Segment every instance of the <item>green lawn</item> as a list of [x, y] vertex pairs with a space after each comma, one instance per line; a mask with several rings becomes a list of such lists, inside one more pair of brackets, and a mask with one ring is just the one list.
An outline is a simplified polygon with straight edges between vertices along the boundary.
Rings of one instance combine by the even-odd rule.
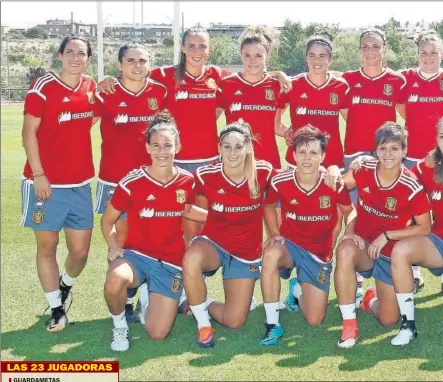
[[[131, 349], [126, 353], [117, 355], [109, 349], [112, 326], [103, 296], [103, 286], [106, 270], [106, 248], [99, 229], [95, 229], [88, 265], [74, 289], [74, 302], [68, 316], [73, 324], [59, 334], [46, 333], [43, 326], [46, 317], [39, 316], [47, 306], [36, 274], [34, 237], [31, 230], [20, 228], [20, 177], [25, 157], [21, 142], [22, 106], [10, 106], [1, 108], [2, 191], [1, 196], [2, 207], [1, 308], [1, 355], [3, 360], [120, 360], [121, 380], [149, 381], [154, 380], [410, 380], [443, 381], [443, 297], [439, 297], [440, 280], [424, 270], [425, 290], [418, 295], [416, 316], [419, 330], [419, 338], [406, 348], [394, 348], [388, 341], [398, 330], [382, 328], [369, 313], [359, 311], [358, 316], [363, 342], [354, 349], [346, 350], [337, 348], [336, 344], [341, 328], [341, 319], [334, 290], [331, 288], [329, 309], [324, 323], [318, 327], [309, 327], [298, 313], [281, 312], [281, 321], [285, 329], [284, 339], [275, 347], [260, 347], [257, 342], [263, 334], [264, 313], [259, 284], [254, 291], [259, 305], [242, 329], [235, 331], [216, 326], [217, 346], [206, 351], [195, 346], [196, 327], [193, 317], [179, 316], [171, 333], [167, 340], [155, 343], [147, 337], [141, 325], [132, 326]], [[219, 275], [207, 281], [211, 297], [223, 299], [221, 279]], [[98, 128], [94, 127], [93, 134], [95, 160], [98, 164], [100, 139]], [[68, 250], [62, 237], [58, 256], [61, 265]], [[283, 155], [283, 142], [279, 141], [280, 146]], [[284, 294], [287, 284], [283, 283]], [[96, 228], [100, 221], [96, 218]]]

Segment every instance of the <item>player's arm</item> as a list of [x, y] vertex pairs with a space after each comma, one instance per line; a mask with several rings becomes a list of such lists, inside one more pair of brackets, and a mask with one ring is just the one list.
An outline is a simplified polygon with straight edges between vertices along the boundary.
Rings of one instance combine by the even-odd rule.
[[99, 91], [100, 92], [106, 94], [114, 94], [115, 92], [115, 87], [114, 85], [115, 77], [111, 76], [105, 76], [103, 80], [98, 83], [97, 87]]
[[283, 109], [277, 109], [277, 110], [274, 123], [275, 127], [275, 133], [277, 136], [284, 137], [286, 132], [289, 128], [290, 127], [283, 122], [282, 121], [282, 116], [285, 112], [287, 108]]
[[114, 228], [115, 224], [122, 212], [113, 207], [112, 203], [109, 203], [104, 212], [101, 219], [101, 228], [103, 236], [107, 244], [109, 249], [108, 256], [108, 260], [112, 261], [118, 257], [123, 257], [123, 249], [119, 247], [116, 232]]
[[285, 72], [279, 71], [271, 71], [273, 72], [269, 72], [269, 75], [274, 78], [278, 80], [280, 84], [281, 93], [286, 93], [291, 90], [292, 86], [292, 82], [289, 76], [287, 76]]
[[335, 191], [336, 189], [337, 183], [341, 185], [345, 185], [348, 189], [352, 189], [357, 185], [355, 180], [353, 171], [348, 171], [346, 174], [342, 175], [338, 166], [332, 165], [327, 168], [325, 176], [325, 184], [331, 188]]
[[34, 188], [37, 199], [46, 200], [51, 197], [51, 186], [45, 174], [41, 163], [37, 138], [37, 131], [41, 122], [41, 118], [38, 118], [30, 114], [25, 114], [22, 132], [23, 145], [25, 149], [26, 155], [31, 168], [34, 180]]
[[207, 210], [192, 204], [186, 204], [185, 207], [184, 214], [183, 216], [187, 219], [198, 222], [200, 222], [204, 223], [206, 220], [208, 212]]
[[405, 104], [397, 104], [396, 107], [396, 109], [398, 113], [402, 118], [404, 120], [406, 120], [406, 109]]

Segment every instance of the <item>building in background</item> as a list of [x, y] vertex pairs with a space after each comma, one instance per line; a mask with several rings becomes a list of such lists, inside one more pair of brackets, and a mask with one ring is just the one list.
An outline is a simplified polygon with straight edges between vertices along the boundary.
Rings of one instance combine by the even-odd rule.
[[172, 24], [125, 24], [120, 24], [118, 25], [109, 25], [105, 27], [105, 31], [106, 35], [110, 38], [122, 40], [130, 40], [136, 42], [143, 42], [147, 40], [155, 40], [159, 42], [168, 37], [172, 36]]

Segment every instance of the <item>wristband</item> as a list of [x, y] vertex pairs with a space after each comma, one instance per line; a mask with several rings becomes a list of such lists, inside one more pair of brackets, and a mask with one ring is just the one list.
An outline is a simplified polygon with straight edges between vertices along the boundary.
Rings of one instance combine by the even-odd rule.
[[32, 174], [33, 178], [44, 176], [45, 176], [45, 175], [44, 171], [43, 173], [36, 174]]
[[383, 233], [385, 237], [388, 241], [390, 241], [390, 237], [389, 239], [387, 232], [385, 230]]

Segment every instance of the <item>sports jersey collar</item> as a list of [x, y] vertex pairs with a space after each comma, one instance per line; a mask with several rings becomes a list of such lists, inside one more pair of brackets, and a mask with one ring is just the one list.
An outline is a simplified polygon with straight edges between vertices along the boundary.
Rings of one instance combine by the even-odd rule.
[[162, 183], [156, 180], [149, 175], [147, 171], [147, 166], [142, 166], [142, 172], [145, 177], [150, 181], [155, 184], [163, 188], [166, 188], [175, 182], [178, 178], [180, 174], [180, 170], [177, 166], [173, 166], [177, 169], [177, 173], [175, 177], [167, 183]]
[[242, 182], [238, 183], [238, 184], [229, 179], [229, 177], [225, 174], [224, 170], [224, 166], [222, 162], [221, 169], [221, 171], [222, 175], [227, 182], [231, 185], [236, 188], [239, 188], [245, 184], [247, 180], [246, 177]]
[[296, 186], [300, 191], [309, 196], [310, 195], [315, 192], [323, 181], [324, 179], [325, 174], [322, 172], [321, 172], [316, 185], [310, 190], [307, 190], [302, 187], [301, 186], [298, 182], [297, 180], [296, 173], [298, 170], [298, 168], [296, 166], [293, 171], [293, 179]]
[[377, 76], [373, 77], [370, 77], [366, 75], [363, 71], [363, 70], [362, 66], [359, 70], [361, 75], [365, 78], [369, 80], [374, 81], [379, 79], [386, 75], [388, 71], [388, 68], [384, 67], [383, 69], [384, 69], [382, 73]]
[[439, 68], [439, 71], [433, 76], [429, 78], [425, 78], [424, 75], [423, 77], [419, 68], [416, 69], [418, 75], [423, 81], [430, 82], [436, 79], [443, 73], [443, 69], [441, 68]]
[[403, 174], [404, 170], [404, 166], [402, 164], [401, 166], [401, 170], [397, 178], [389, 187], [385, 187], [381, 186], [381, 185], [378, 178], [377, 171], [380, 161], [378, 161], [375, 169], [374, 170], [374, 176], [377, 187], [381, 190], [389, 190], [395, 187], [395, 186], [399, 181], [399, 180]]
[[58, 75], [53, 72], [49, 72], [50, 75], [61, 85], [67, 89], [71, 91], [75, 92], [80, 88], [83, 81], [83, 75], [80, 76], [80, 78], [79, 82], [75, 88], [73, 88], [62, 81]]
[[185, 75], [186, 75], [195, 81], [196, 81], [200, 80], [203, 77], [207, 70], [207, 68], [204, 64], [203, 68], [202, 73], [197, 77], [194, 76], [185, 70]]
[[310, 81], [308, 77], [308, 73], [304, 73], [304, 76], [307, 83], [312, 87], [317, 90], [320, 90], [328, 86], [328, 85], [332, 79], [332, 76], [330, 72], [327, 73], [328, 77], [326, 82], [320, 86], [318, 86], [314, 84]]
[[146, 79], [145, 84], [141, 90], [137, 93], [135, 93], [129, 90], [117, 79], [114, 83], [114, 84], [119, 86], [123, 91], [132, 96], [137, 97], [144, 92], [149, 83], [149, 79]]
[[254, 87], [259, 85], [261, 84], [270, 77], [269, 74], [266, 73], [263, 78], [259, 81], [255, 83], [252, 83], [246, 80], [242, 77], [240, 72], [237, 72], [236, 75], [239, 80], [247, 85]]

